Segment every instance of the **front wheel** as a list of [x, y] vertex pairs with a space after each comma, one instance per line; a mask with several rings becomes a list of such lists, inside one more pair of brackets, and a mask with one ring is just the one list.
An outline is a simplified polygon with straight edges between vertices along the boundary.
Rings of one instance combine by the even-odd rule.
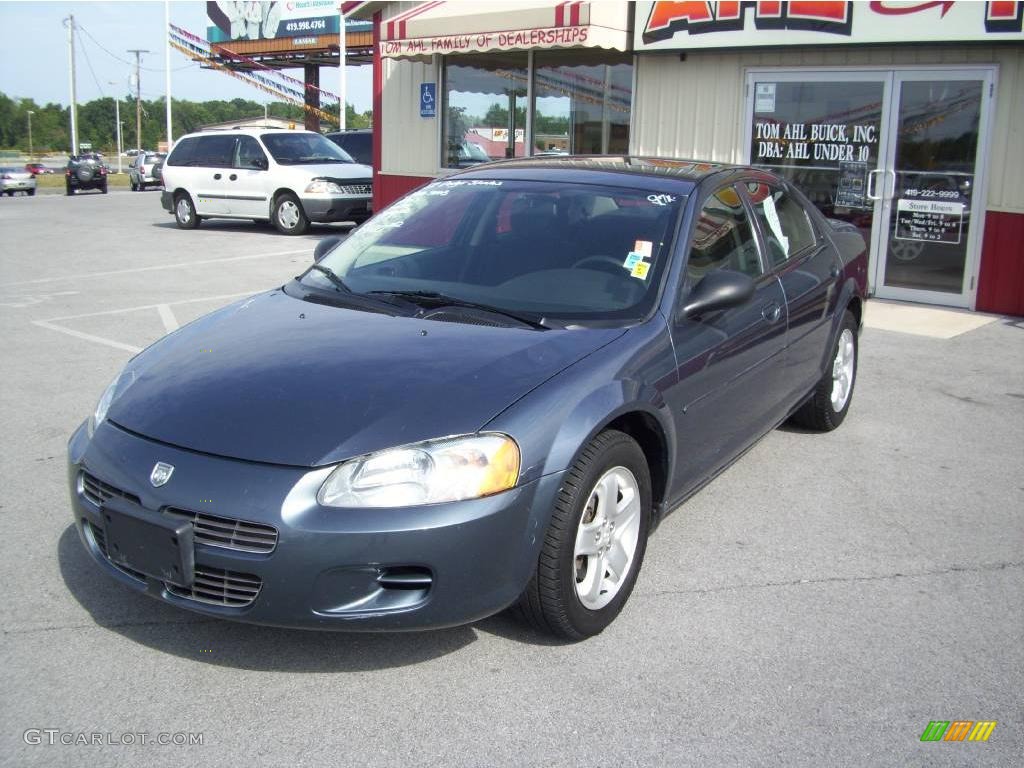
[[35, 196], [36, 192], [36, 190], [35, 189], [31, 189], [26, 193], [30, 196]]
[[199, 225], [200, 219], [196, 213], [194, 205], [190, 197], [187, 193], [180, 193], [175, 200], [175, 218], [179, 227], [183, 229], [196, 229]]
[[599, 634], [616, 618], [631, 594], [643, 561], [651, 517], [652, 495], [649, 468], [641, 448], [630, 436], [610, 429], [594, 439], [566, 474], [544, 540], [536, 569], [517, 606], [522, 617], [542, 631], [575, 641]]
[[289, 235], [299, 235], [305, 233], [309, 226], [309, 221], [299, 200], [292, 193], [285, 193], [276, 198], [272, 219], [275, 226], [279, 232]]
[[853, 314], [845, 310], [839, 332], [831, 351], [830, 364], [808, 401], [793, 415], [793, 421], [801, 426], [821, 431], [831, 431], [842, 423], [848, 412], [856, 379], [858, 356], [857, 322]]

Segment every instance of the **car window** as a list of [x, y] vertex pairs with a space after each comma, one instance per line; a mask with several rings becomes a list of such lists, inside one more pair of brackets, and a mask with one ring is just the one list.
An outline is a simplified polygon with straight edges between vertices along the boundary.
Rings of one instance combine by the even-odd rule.
[[705, 274], [716, 269], [731, 269], [756, 278], [762, 274], [754, 233], [748, 215], [737, 190], [733, 186], [724, 187], [708, 197], [701, 209], [691, 241], [687, 270], [692, 282], [699, 281]]
[[[199, 137], [190, 137], [179, 140], [167, 160], [166, 164], [172, 166], [186, 166], [191, 164], [194, 152], [198, 144]], [[133, 165], [135, 161], [133, 158]]]
[[772, 268], [782, 265], [791, 257], [814, 245], [816, 240], [813, 228], [802, 205], [782, 188], [755, 182], [745, 184], [766, 241], [768, 260]]
[[267, 169], [267, 164], [266, 157], [258, 143], [253, 137], [244, 135], [240, 136], [236, 147], [233, 165], [237, 168], [244, 169]]
[[303, 132], [261, 133], [262, 142], [278, 164], [287, 165], [302, 164], [347, 163], [353, 162], [352, 158], [333, 142], [321, 135]]
[[372, 164], [372, 138], [370, 134], [366, 133], [355, 133], [351, 134], [343, 134], [340, 146], [345, 150], [358, 162], [364, 164]]
[[194, 166], [209, 167], [231, 167], [233, 153], [236, 141], [236, 135], [212, 135], [199, 137], [197, 146], [194, 151], [189, 164]]
[[[514, 311], [534, 312], [546, 317], [601, 321], [642, 318], [654, 303], [661, 278], [667, 268], [673, 231], [685, 194], [657, 194], [654, 190], [546, 182], [476, 179], [442, 179], [408, 195], [375, 216], [324, 257], [320, 263], [338, 273], [354, 292], [393, 291], [428, 291]], [[301, 278], [305, 284], [332, 291], [331, 284], [315, 271]]]

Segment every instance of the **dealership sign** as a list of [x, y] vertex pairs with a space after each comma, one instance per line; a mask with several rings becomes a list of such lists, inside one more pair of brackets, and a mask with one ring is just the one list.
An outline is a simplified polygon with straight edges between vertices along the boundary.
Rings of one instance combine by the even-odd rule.
[[728, 2], [637, 2], [634, 47], [637, 51], [828, 44], [1023, 40], [1024, 2], [1012, 1], [968, 2], [964, 0], [917, 1], [879, 0], [868, 2], [850, 2], [839, 0], [737, 0]]

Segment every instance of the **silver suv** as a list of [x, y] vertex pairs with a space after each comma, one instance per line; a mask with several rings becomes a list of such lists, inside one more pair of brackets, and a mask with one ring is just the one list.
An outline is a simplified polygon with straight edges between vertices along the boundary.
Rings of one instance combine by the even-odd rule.
[[165, 161], [162, 170], [164, 189], [162, 203], [165, 209], [174, 215], [179, 226], [188, 229], [196, 228], [203, 219], [216, 217], [270, 221], [281, 233], [295, 235], [305, 232], [311, 222], [362, 222], [371, 215], [372, 168], [358, 164], [346, 153], [319, 133], [300, 130], [282, 130], [263, 128], [241, 128], [190, 134], [180, 139]]
[[160, 178], [153, 175], [153, 169], [167, 156], [163, 153], [144, 151], [137, 154], [132, 160], [129, 167], [130, 185], [132, 191], [143, 191], [148, 186], [157, 186], [161, 183]]

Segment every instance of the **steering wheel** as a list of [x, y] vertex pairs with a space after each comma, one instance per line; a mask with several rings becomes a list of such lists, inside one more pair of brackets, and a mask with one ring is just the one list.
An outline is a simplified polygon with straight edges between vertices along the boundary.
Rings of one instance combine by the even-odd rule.
[[591, 269], [595, 267], [600, 271], [613, 272], [618, 275], [623, 275], [623, 269], [622, 261], [612, 256], [606, 255], [590, 255], [574, 263], [572, 268]]

